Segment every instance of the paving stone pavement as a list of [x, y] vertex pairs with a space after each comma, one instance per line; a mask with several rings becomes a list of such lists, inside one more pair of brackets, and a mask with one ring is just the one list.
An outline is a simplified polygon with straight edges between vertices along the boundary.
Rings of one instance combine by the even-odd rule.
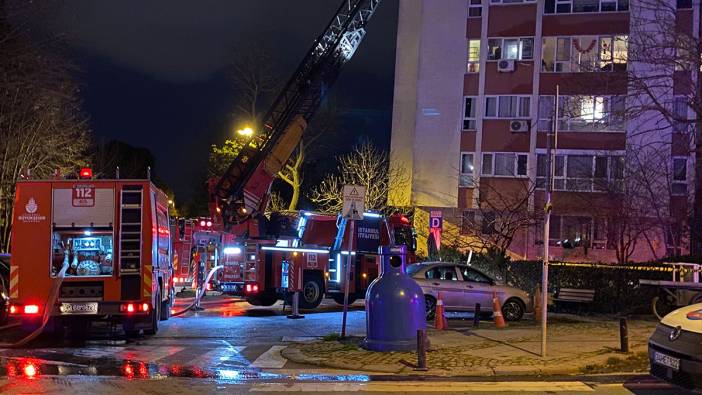
[[[587, 321], [578, 322], [577, 318], [555, 319], [549, 326], [549, 345], [547, 358], [540, 357], [540, 324], [533, 321], [522, 321], [502, 330], [492, 329], [492, 322], [482, 322], [482, 329], [473, 330], [464, 323], [451, 321], [452, 330], [437, 331], [430, 327], [428, 334], [431, 346], [427, 356], [429, 374], [448, 375], [554, 374], [567, 374], [578, 373], [588, 365], [603, 364], [610, 357], [624, 358], [635, 353], [645, 351], [648, 337], [657, 323], [651, 320], [629, 320], [630, 351], [629, 355], [619, 352], [619, 319], [607, 319], [593, 320], [590, 316]], [[356, 337], [341, 341], [324, 341], [290, 346], [283, 351], [283, 356], [295, 362], [336, 368], [377, 372], [413, 374], [414, 370], [411, 364], [416, 363], [417, 357], [414, 352], [391, 352], [385, 353], [366, 351], [359, 346], [363, 338]]]

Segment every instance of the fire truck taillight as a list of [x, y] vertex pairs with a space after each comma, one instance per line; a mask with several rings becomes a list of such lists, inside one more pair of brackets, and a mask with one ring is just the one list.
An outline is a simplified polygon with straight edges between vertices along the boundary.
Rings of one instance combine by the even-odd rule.
[[15, 305], [10, 305], [9, 309], [9, 313], [12, 314], [17, 314], [19, 311], [18, 307]]
[[150, 305], [147, 303], [137, 303], [139, 304], [131, 303], [125, 303], [120, 305], [120, 311], [124, 313], [130, 314], [137, 313], [148, 313], [150, 310]]
[[91, 168], [82, 168], [80, 171], [80, 178], [85, 179], [89, 179], [93, 177], [93, 173]]
[[257, 284], [246, 284], [245, 291], [246, 289], [246, 293], [254, 293], [258, 292], [259, 288]]
[[203, 227], [206, 226], [206, 221], [202, 220], [201, 220], [199, 224]]

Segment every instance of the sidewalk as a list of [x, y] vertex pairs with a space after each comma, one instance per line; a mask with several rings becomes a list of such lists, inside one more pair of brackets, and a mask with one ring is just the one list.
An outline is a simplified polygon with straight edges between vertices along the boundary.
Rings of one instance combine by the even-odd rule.
[[479, 329], [473, 330], [467, 320], [450, 320], [450, 331], [436, 331], [430, 326], [428, 331], [431, 347], [427, 354], [429, 372], [416, 372], [410, 364], [417, 363], [416, 353], [404, 352], [383, 353], [367, 351], [359, 347], [363, 338], [350, 338], [342, 342], [336, 340], [293, 345], [283, 350], [283, 356], [294, 362], [331, 368], [373, 372], [432, 375], [460, 376], [513, 375], [544, 375], [643, 371], [647, 369], [647, 339], [657, 323], [652, 320], [629, 320], [630, 353], [626, 354], [619, 352], [619, 321], [614, 319], [555, 315], [549, 321], [547, 358], [540, 358], [540, 323], [530, 320], [513, 323], [506, 329], [496, 330], [492, 321], [482, 321]]

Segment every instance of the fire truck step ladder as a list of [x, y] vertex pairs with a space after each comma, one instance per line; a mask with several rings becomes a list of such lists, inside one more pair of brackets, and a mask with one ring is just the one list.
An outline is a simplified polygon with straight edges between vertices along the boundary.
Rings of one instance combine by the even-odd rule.
[[120, 246], [119, 251], [120, 275], [137, 275], [140, 273], [141, 251], [142, 227], [142, 186], [138, 185], [133, 185], [129, 186], [124, 186], [121, 192], [120, 205]]

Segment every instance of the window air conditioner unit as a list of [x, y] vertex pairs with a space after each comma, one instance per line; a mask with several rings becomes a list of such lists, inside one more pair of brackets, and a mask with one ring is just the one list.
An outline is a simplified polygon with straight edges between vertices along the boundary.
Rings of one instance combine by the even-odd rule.
[[527, 132], [529, 129], [529, 121], [525, 120], [514, 120], [510, 121], [510, 131], [513, 132]]
[[497, 67], [499, 72], [514, 72], [515, 68], [515, 61], [513, 60], [499, 60], [498, 63]]

